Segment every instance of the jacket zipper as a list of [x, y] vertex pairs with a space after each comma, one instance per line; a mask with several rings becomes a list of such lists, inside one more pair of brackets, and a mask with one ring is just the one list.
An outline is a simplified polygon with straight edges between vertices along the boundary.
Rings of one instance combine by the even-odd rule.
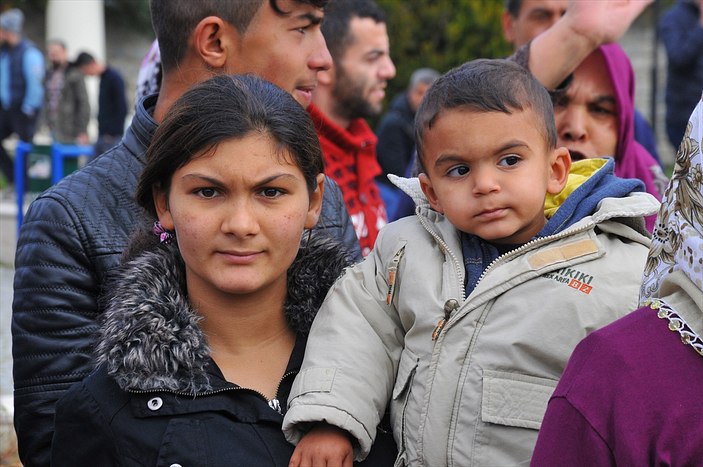
[[[483, 271], [476, 284], [476, 288], [489, 271], [498, 263], [540, 243], [546, 243], [579, 233], [590, 229], [595, 224], [591, 222], [572, 230], [566, 230], [550, 236], [534, 239], [516, 249], [503, 254], [491, 262], [487, 268]], [[465, 288], [462, 280], [464, 271], [460, 267], [460, 263], [455, 255], [444, 241], [428, 223], [427, 219], [424, 216], [417, 214], [420, 221], [423, 226], [443, 248], [447, 255], [451, 258], [460, 281], [459, 287], [461, 292], [462, 304], [464, 300]], [[437, 340], [448, 323], [452, 313], [460, 307], [458, 301], [454, 299], [450, 299], [445, 303], [444, 312], [444, 317], [439, 320], [432, 333], [431, 337], [433, 342]]]
[[[268, 402], [269, 407], [281, 414], [280, 403], [277, 397], [269, 400], [264, 394], [257, 390], [240, 386], [236, 386], [231, 382], [232, 386], [215, 390], [208, 391], [200, 393], [189, 393], [181, 391], [162, 389], [140, 390], [127, 390], [127, 392], [134, 394], [168, 393], [195, 398], [217, 394], [230, 391], [248, 391], [256, 394]], [[296, 374], [298, 371], [291, 371], [284, 374], [279, 381], [276, 390], [276, 395], [278, 395], [282, 382], [287, 377]]]

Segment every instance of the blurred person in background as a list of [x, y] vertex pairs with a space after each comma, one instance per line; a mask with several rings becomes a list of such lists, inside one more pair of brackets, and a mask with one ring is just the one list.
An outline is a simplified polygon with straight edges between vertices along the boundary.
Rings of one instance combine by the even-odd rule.
[[76, 64], [85, 76], [98, 76], [100, 80], [98, 103], [98, 138], [94, 149], [95, 154], [101, 154], [117, 144], [123, 135], [127, 110], [124, 81], [120, 73], [115, 69], [103, 63], [99, 63], [92, 55], [86, 52], [81, 52], [76, 59]]
[[79, 67], [69, 61], [65, 42], [56, 39], [48, 41], [47, 48], [47, 55], [50, 67], [45, 77], [45, 119], [54, 140], [59, 143], [87, 145], [90, 141], [86, 130], [90, 119], [90, 106], [84, 78]]
[[396, 70], [390, 56], [390, 47], [384, 11], [372, 0], [334, 0], [328, 5], [322, 30], [333, 61], [333, 67], [319, 73], [319, 84], [313, 95], [313, 104], [308, 108], [320, 139], [325, 161], [325, 173], [336, 181], [343, 193], [346, 206], [351, 218], [364, 255], [368, 255], [373, 247], [378, 232], [387, 222], [387, 212], [375, 179], [381, 172], [376, 156], [377, 137], [364, 119], [381, 115], [387, 81], [395, 76]]
[[668, 138], [674, 148], [678, 148], [685, 131], [689, 116], [699, 100], [703, 86], [703, 9], [701, 0], [678, 0], [660, 19], [658, 25], [660, 39], [665, 48], [667, 57], [667, 78], [665, 95], [666, 111], [666, 130]]
[[6, 180], [12, 184], [14, 180], [14, 163], [3, 145], [4, 140], [15, 133], [21, 141], [32, 142], [36, 127], [37, 119], [43, 104], [44, 91], [43, 87], [44, 65], [43, 55], [34, 44], [22, 35], [24, 16], [20, 9], [11, 9], [0, 14], [0, 169]]
[[383, 116], [376, 130], [378, 140], [377, 149], [377, 159], [382, 171], [376, 178], [383, 199], [389, 216], [389, 220], [393, 220], [393, 216], [398, 199], [402, 192], [386, 178], [389, 173], [405, 177], [409, 165], [413, 161], [415, 148], [414, 131], [414, 121], [415, 113], [428, 88], [440, 75], [438, 71], [430, 68], [421, 68], [414, 71], [411, 75], [407, 89], [392, 100], [388, 110]]

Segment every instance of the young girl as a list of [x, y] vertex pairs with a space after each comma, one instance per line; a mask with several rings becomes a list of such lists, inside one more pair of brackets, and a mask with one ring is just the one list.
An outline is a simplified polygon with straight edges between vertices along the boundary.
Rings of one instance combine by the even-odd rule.
[[177, 102], [156, 133], [136, 192], [137, 201], [157, 219], [152, 228], [137, 235], [126, 253], [123, 267], [106, 288], [105, 317], [97, 349], [98, 369], [74, 387], [58, 402], [51, 465], [287, 465], [293, 449], [280, 430], [290, 386], [302, 360], [308, 328], [330, 285], [349, 262], [342, 248], [331, 240], [303, 233], [317, 223], [323, 192], [323, 167], [319, 142], [306, 112], [291, 96], [271, 84], [251, 76], [218, 76], [191, 89]]

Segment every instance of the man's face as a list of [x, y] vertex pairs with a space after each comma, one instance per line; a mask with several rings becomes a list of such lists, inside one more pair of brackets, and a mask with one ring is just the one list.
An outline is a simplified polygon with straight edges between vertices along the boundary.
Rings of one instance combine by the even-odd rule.
[[572, 81], [568, 88], [565, 96], [556, 101], [554, 107], [559, 146], [565, 146], [570, 150], [573, 160], [608, 156], [614, 157], [617, 149], [618, 131], [618, 110], [613, 86], [602, 55], [598, 50], [588, 56], [574, 72]]
[[351, 19], [349, 31], [351, 38], [350, 43], [340, 59], [335, 64], [334, 72], [335, 80], [332, 90], [332, 95], [334, 99], [335, 113], [347, 119], [372, 117], [381, 114], [387, 81], [395, 77], [396, 69], [390, 57], [389, 46], [389, 39], [385, 23], [378, 23], [372, 18], [356, 18]]
[[67, 62], [67, 56], [66, 51], [61, 45], [52, 43], [47, 45], [47, 57], [54, 67], [61, 66]]
[[[299, 3], [293, 0], [278, 0], [277, 4], [281, 10], [290, 13], [284, 16], [275, 12], [267, 1], [263, 2], [240, 41], [238, 49], [228, 62], [226, 72], [231, 73], [252, 73], [277, 85], [291, 94], [304, 107], [308, 107], [312, 100], [311, 94], [317, 84], [317, 72], [331, 68], [332, 61], [319, 25], [323, 17], [323, 10], [310, 5]], [[237, 34], [235, 28], [228, 24], [232, 34]]]
[[568, 0], [523, 0], [520, 10], [517, 17], [513, 17], [509, 12], [505, 11], [502, 18], [503, 32], [507, 41], [513, 44], [515, 48], [519, 48], [541, 33], [545, 31], [558, 21], [565, 12], [568, 4]]

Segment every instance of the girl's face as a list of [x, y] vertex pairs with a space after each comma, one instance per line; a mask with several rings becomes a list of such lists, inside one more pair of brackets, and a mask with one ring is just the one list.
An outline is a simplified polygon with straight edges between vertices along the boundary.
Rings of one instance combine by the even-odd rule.
[[221, 296], [240, 296], [286, 288], [286, 272], [297, 254], [304, 228], [313, 228], [317, 222], [321, 206], [324, 175], [318, 174], [316, 192], [309, 193], [303, 174], [290, 156], [283, 157], [275, 152], [275, 141], [267, 134], [251, 133], [241, 138], [225, 140], [208, 153], [197, 156], [173, 174], [169, 194], [155, 189], [154, 197], [160, 223], [167, 229], [175, 230], [179, 249], [185, 262], [188, 293], [192, 304], [213, 300], [213, 294]]

